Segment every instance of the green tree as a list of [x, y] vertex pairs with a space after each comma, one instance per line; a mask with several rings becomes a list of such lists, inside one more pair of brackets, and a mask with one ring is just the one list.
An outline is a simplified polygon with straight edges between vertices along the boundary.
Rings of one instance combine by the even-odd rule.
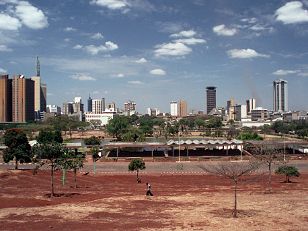
[[255, 132], [243, 132], [238, 135], [240, 136], [237, 136], [237, 139], [244, 140], [262, 140], [264, 139]]
[[7, 129], [4, 135], [4, 143], [7, 147], [4, 151], [3, 156], [4, 162], [8, 162], [14, 159], [15, 159], [15, 169], [18, 169], [18, 162], [22, 161], [27, 162], [31, 162], [32, 155], [31, 150], [26, 134], [20, 129]]
[[130, 126], [127, 131], [123, 134], [122, 135], [122, 140], [128, 142], [136, 142], [136, 141], [140, 142], [145, 141], [145, 137], [143, 131], [140, 129], [136, 127], [132, 126]]
[[125, 116], [117, 116], [110, 120], [109, 121], [106, 127], [108, 133], [114, 137], [118, 138], [117, 139], [117, 140], [121, 140], [122, 139], [121, 134], [125, 133], [128, 128], [129, 124], [129, 121], [127, 117]]
[[58, 162], [64, 154], [66, 150], [63, 146], [62, 144], [53, 142], [51, 143], [47, 143], [37, 144], [33, 147], [34, 161], [34, 162], [47, 161], [47, 164], [48, 162], [50, 166], [51, 180], [51, 197], [55, 195], [54, 192], [54, 171], [57, 166], [58, 166]]
[[98, 146], [94, 146], [90, 149], [92, 150], [90, 151], [92, 156], [93, 164], [93, 171], [95, 175], [96, 172], [96, 162], [101, 158], [101, 154]]
[[280, 166], [275, 172], [276, 174], [285, 175], [286, 179], [285, 178], [285, 183], [290, 183], [291, 181], [290, 182], [290, 177], [294, 176], [299, 178], [300, 174], [297, 168], [294, 166], [282, 165], [284, 166]]
[[63, 143], [63, 139], [61, 133], [61, 131], [57, 130], [56, 131], [46, 130], [41, 130], [37, 138], [38, 143], [52, 143], [54, 142], [59, 143]]
[[131, 171], [136, 171], [137, 175], [137, 182], [140, 182], [139, 177], [139, 172], [140, 170], [144, 170], [146, 168], [145, 166], [145, 162], [141, 159], [132, 159], [129, 165], [128, 166], [128, 170]]
[[101, 142], [99, 138], [95, 136], [92, 136], [89, 138], [84, 139], [84, 143], [87, 145], [100, 145]]
[[66, 150], [64, 154], [60, 157], [57, 163], [63, 170], [63, 184], [65, 181], [65, 175], [66, 171], [72, 169], [74, 174], [74, 185], [76, 189], [77, 187], [77, 170], [82, 168], [84, 163], [85, 157], [85, 155], [76, 151], [70, 150]]

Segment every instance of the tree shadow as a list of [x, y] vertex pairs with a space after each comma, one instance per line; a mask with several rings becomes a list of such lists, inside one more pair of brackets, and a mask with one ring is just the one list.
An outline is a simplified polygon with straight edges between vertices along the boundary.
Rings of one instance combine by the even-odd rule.
[[[222, 208], [220, 209], [216, 209], [209, 212], [215, 216], [215, 217], [226, 218], [234, 218], [233, 215], [234, 210], [232, 209], [226, 208]], [[237, 210], [237, 216], [238, 218], [251, 217], [255, 217], [261, 211], [257, 210], [249, 209], [251, 210]]]
[[55, 197], [58, 198], [66, 197], [67, 198], [72, 198], [76, 196], [81, 195], [80, 193], [54, 193], [53, 197], [52, 195], [51, 197], [51, 193], [48, 193], [44, 195], [49, 198]]

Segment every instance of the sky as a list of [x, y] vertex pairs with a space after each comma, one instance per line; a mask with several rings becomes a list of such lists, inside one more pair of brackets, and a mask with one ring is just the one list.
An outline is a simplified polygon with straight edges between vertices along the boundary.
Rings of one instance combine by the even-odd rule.
[[226, 101], [233, 97], [237, 104], [245, 104], [246, 99], [254, 97], [257, 105], [272, 110], [272, 84], [275, 79], [283, 79], [288, 81], [289, 100], [289, 110], [308, 110], [308, 0], [295, 1], [273, 0], [248, 1], [244, 0], [109, 0], [34, 0], [30, 1], [0, 0], [0, 73], [12, 75], [21, 74], [30, 77], [35, 75], [36, 55], [40, 59], [42, 81], [47, 84], [47, 104], [55, 104], [61, 107], [63, 102], [73, 101], [75, 96], [81, 96], [85, 103], [90, 94], [93, 99], [105, 98], [106, 103], [115, 102], [117, 107], [123, 108], [126, 101], [131, 100], [136, 102], [138, 112], [145, 113], [147, 107], [158, 108], [163, 112], [170, 112], [170, 101], [187, 100], [189, 112], [206, 111], [205, 88], [211, 86], [217, 86], [217, 106], [226, 107]]

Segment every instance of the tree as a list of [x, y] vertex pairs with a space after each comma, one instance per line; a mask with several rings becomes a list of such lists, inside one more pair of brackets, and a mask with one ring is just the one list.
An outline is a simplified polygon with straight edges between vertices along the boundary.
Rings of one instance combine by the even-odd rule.
[[117, 138], [117, 140], [121, 140], [121, 134], [125, 133], [129, 125], [129, 122], [127, 117], [123, 116], [117, 116], [110, 120], [109, 121], [106, 127], [108, 133]]
[[95, 136], [92, 136], [89, 138], [84, 139], [84, 143], [87, 145], [100, 145], [101, 142], [99, 138]]
[[63, 143], [63, 139], [61, 133], [61, 131], [57, 130], [56, 131], [46, 130], [41, 130], [37, 138], [38, 143], [50, 143], [54, 142], [59, 143]]
[[250, 175], [250, 174], [258, 169], [259, 165], [257, 162], [222, 162], [218, 164], [213, 166], [205, 167], [200, 166], [200, 168], [204, 170], [209, 173], [216, 175], [221, 176], [228, 179], [232, 181], [234, 189], [234, 202], [233, 217], [236, 218], [237, 216], [237, 196], [238, 184], [241, 179], [245, 176]]
[[262, 140], [264, 139], [255, 132], [251, 132], [251, 131], [249, 132], [243, 132], [238, 135], [240, 136], [237, 136], [237, 139], [244, 140]]
[[141, 159], [132, 159], [128, 167], [128, 170], [131, 171], [136, 171], [137, 175], [137, 180], [138, 184], [140, 182], [139, 175], [139, 170], [143, 170], [147, 167], [145, 167], [145, 162]]
[[[85, 155], [76, 151], [70, 150], [66, 150], [64, 154], [62, 155], [58, 161], [58, 165], [61, 166], [65, 173], [66, 169], [67, 170], [72, 169], [74, 173], [74, 185], [76, 189], [77, 187], [77, 170], [83, 167], [84, 162], [85, 158]], [[65, 182], [65, 177], [64, 178], [63, 182]], [[64, 177], [65, 175], [64, 173]]]
[[291, 181], [290, 182], [290, 177], [294, 176], [299, 178], [300, 174], [298, 170], [295, 166], [291, 166], [283, 165], [284, 166], [280, 166], [275, 172], [276, 174], [285, 175], [286, 179], [284, 182], [286, 183], [290, 183]]
[[47, 160], [49, 162], [51, 169], [51, 197], [55, 195], [54, 192], [54, 171], [58, 164], [58, 162], [65, 152], [66, 151], [62, 144], [54, 142], [50, 143], [46, 143], [38, 144], [34, 145], [33, 150], [34, 158], [34, 162]]
[[93, 146], [91, 149], [92, 158], [93, 162], [93, 171], [95, 175], [96, 172], [96, 163], [101, 157], [101, 153], [98, 146]]
[[15, 169], [18, 169], [18, 162], [22, 161], [27, 162], [31, 162], [32, 155], [31, 150], [31, 146], [29, 145], [27, 137], [23, 130], [14, 128], [14, 129], [7, 129], [4, 135], [4, 143], [7, 147], [4, 151], [3, 156], [4, 162], [8, 162], [14, 159], [15, 159]]
[[268, 168], [268, 177], [267, 190], [270, 194], [272, 191], [272, 170], [273, 164], [278, 163], [283, 161], [283, 157], [278, 149], [270, 147], [262, 146], [260, 147], [255, 147], [252, 149], [252, 153], [256, 159], [260, 160], [261, 162], [266, 164]]
[[145, 141], [145, 139], [144, 134], [142, 130], [134, 126], [130, 126], [127, 131], [123, 134], [122, 135], [122, 140], [128, 142], [136, 142], [136, 141], [140, 142]]

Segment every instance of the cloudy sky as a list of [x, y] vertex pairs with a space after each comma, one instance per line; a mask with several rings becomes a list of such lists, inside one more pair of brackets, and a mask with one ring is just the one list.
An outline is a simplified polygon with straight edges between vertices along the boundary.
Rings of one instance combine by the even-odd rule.
[[308, 0], [295, 1], [273, 0], [248, 1], [244, 0], [192, 0], [188, 1], [168, 0], [47, 0], [20, 1], [16, 0], [0, 0], [0, 73], [21, 74], [31, 78], [35, 73], [36, 56], [40, 56], [42, 80], [48, 85], [48, 104], [56, 104], [61, 106], [63, 102], [72, 101], [75, 96], [81, 96], [85, 102], [89, 94], [94, 98], [106, 97], [106, 102], [115, 102], [120, 109], [127, 100], [135, 100], [138, 111], [144, 114], [146, 107], [157, 107], [166, 112], [170, 110], [169, 101], [182, 99], [186, 100], [190, 111], [205, 110], [205, 86], [217, 86], [217, 106], [225, 106], [228, 99], [233, 97], [238, 104], [243, 104], [247, 98], [256, 97], [257, 105], [272, 109], [272, 81], [281, 78], [288, 81], [289, 93], [289, 107], [293, 110], [308, 109]]

